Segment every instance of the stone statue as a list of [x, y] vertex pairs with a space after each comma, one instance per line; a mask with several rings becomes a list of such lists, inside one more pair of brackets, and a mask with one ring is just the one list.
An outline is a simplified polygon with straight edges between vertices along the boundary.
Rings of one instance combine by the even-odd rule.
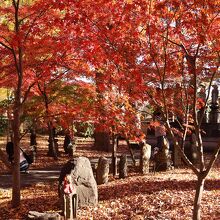
[[212, 104], [211, 102], [212, 106], [217, 106], [218, 104], [218, 86], [217, 85], [213, 85], [212, 96]]

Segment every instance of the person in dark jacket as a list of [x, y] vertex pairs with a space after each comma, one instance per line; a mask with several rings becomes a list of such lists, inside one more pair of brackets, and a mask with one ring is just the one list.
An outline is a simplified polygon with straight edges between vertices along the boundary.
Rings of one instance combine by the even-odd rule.
[[[29, 167], [29, 163], [27, 161], [24, 155], [24, 153], [20, 148], [20, 171], [24, 171], [26, 172]], [[8, 159], [13, 165], [14, 161], [14, 151], [13, 142], [8, 142], [6, 146], [6, 151], [8, 155]]]
[[11, 162], [12, 163], [14, 159], [14, 153], [13, 142], [8, 142], [6, 146], [6, 151], [8, 155], [8, 159], [10, 163]]
[[70, 134], [70, 132], [71, 131], [67, 130], [65, 135], [63, 147], [66, 154], [70, 153], [69, 152], [70, 145], [72, 145], [72, 138]]

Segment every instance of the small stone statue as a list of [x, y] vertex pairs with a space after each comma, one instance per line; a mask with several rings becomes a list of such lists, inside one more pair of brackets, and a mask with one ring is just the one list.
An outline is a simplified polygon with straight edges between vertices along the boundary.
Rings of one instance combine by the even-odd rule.
[[77, 205], [77, 195], [75, 186], [72, 180], [72, 178], [70, 174], [69, 174], [65, 176], [63, 183], [63, 189], [64, 193], [63, 194], [64, 206], [63, 210], [64, 214], [64, 219], [67, 220], [71, 220], [76, 219]]
[[215, 83], [215, 85], [213, 85], [212, 96], [212, 106], [217, 106], [218, 104], [218, 87]]
[[108, 182], [109, 168], [109, 164], [108, 159], [104, 157], [100, 157], [98, 162], [98, 166], [96, 172], [96, 180], [98, 185], [107, 183]]
[[140, 144], [141, 148], [141, 152], [140, 165], [140, 170], [142, 174], [146, 174], [149, 173], [149, 165], [151, 154], [151, 145], [147, 144], [145, 140], [143, 140]]

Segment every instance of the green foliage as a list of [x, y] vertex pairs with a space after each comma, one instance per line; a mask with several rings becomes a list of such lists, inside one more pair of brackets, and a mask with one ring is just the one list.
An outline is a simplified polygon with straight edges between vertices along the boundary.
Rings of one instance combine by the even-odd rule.
[[88, 137], [92, 137], [94, 133], [94, 124], [90, 122], [78, 122], [74, 124], [76, 132], [76, 135], [79, 136]]
[[5, 133], [7, 129], [8, 123], [8, 122], [7, 118], [4, 116], [0, 116], [0, 135], [6, 134]]

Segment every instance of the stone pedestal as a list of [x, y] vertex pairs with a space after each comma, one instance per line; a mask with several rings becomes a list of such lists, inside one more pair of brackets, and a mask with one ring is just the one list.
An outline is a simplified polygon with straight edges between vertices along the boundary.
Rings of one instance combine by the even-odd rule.
[[219, 128], [220, 126], [220, 110], [218, 105], [213, 105], [210, 107], [211, 111], [209, 113], [209, 123], [207, 123], [204, 127], [204, 123], [202, 126], [206, 132], [206, 135], [209, 136], [215, 137], [219, 136], [220, 132]]
[[64, 220], [72, 220], [76, 219], [77, 209], [77, 194], [64, 194], [64, 211], [63, 209], [64, 215]]
[[218, 105], [213, 105], [209, 108], [211, 108], [211, 111], [209, 113], [209, 123], [220, 123], [220, 116], [219, 118], [220, 114]]
[[149, 173], [149, 165], [151, 154], [151, 145], [150, 145], [146, 143], [144, 143], [141, 148], [141, 152], [140, 165], [140, 169], [142, 174], [146, 174]]

